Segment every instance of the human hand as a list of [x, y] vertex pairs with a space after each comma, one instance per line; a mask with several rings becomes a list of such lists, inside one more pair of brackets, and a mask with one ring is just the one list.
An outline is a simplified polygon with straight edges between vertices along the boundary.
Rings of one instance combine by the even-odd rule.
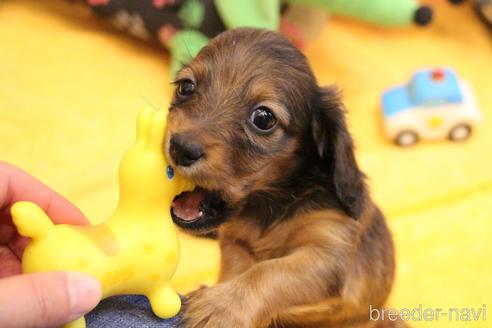
[[23, 171], [7, 163], [0, 162], [0, 311], [0, 327], [51, 327], [60, 325], [80, 317], [97, 305], [101, 296], [101, 290], [99, 282], [90, 276], [72, 272], [55, 272], [21, 275], [21, 260], [23, 252], [29, 240], [19, 235], [10, 215], [10, 206], [19, 201], [31, 201], [40, 206], [55, 223], [64, 223], [84, 225], [89, 223], [84, 216], [74, 205], [42, 183]]

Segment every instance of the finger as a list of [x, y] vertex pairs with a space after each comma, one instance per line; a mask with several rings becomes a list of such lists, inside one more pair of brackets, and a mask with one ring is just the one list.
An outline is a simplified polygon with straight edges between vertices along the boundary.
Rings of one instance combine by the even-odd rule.
[[13, 253], [11, 249], [5, 246], [0, 246], [0, 278], [8, 277], [14, 275], [21, 273], [21, 264], [19, 258]]
[[77, 273], [54, 272], [37, 274], [19, 275], [8, 278], [0, 279], [0, 322], [0, 326], [4, 328], [29, 327], [52, 327], [59, 326], [80, 317], [95, 307], [100, 300], [101, 292], [99, 282], [94, 278]]
[[88, 221], [79, 209], [66, 199], [41, 182], [20, 169], [14, 166], [4, 162], [0, 162], [0, 211], [8, 208], [18, 201], [30, 201], [35, 203], [44, 210], [54, 223], [88, 224]]
[[[0, 220], [0, 245], [4, 245], [9, 243], [16, 235], [16, 229], [14, 226], [10, 217], [6, 219]], [[0, 213], [0, 218], [2, 218], [2, 215], [6, 216], [10, 216], [10, 214], [6, 212], [1, 214]]]
[[14, 238], [8, 245], [12, 252], [19, 260], [23, 258], [22, 257], [24, 250], [27, 246], [29, 243], [31, 239], [26, 237], [18, 236], [18, 238]]

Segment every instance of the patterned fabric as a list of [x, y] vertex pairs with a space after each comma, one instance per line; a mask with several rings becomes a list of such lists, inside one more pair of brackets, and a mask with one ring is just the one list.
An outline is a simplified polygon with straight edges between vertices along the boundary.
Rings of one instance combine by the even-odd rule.
[[172, 318], [165, 320], [159, 318], [154, 315], [151, 309], [150, 304], [147, 298], [143, 296], [133, 296], [116, 296], [105, 299], [90, 313], [86, 317], [87, 328], [176, 328], [181, 327], [181, 315], [179, 314]]
[[97, 14], [108, 19], [117, 27], [141, 39], [157, 39], [163, 46], [168, 46], [169, 42], [176, 32], [185, 29], [195, 30], [210, 38], [213, 37], [226, 29], [222, 22], [214, 4], [214, 0], [99, 0], [84, 0], [93, 10]]

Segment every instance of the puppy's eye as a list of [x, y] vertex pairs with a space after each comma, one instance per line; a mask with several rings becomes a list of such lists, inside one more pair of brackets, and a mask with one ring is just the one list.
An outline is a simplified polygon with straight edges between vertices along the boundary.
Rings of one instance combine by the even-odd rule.
[[179, 97], [186, 97], [190, 96], [194, 93], [195, 89], [195, 84], [192, 80], [188, 79], [183, 79], [183, 80], [176, 82], [178, 83], [176, 91]]
[[261, 131], [269, 131], [275, 127], [277, 120], [275, 116], [269, 108], [264, 106], [260, 106], [254, 110], [251, 114], [250, 119], [251, 123]]

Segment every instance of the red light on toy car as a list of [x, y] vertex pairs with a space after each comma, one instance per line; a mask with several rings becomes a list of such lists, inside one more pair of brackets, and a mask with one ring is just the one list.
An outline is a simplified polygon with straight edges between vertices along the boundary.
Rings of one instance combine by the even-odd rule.
[[444, 80], [444, 72], [441, 70], [436, 70], [432, 71], [432, 80], [435, 81], [440, 81]]

